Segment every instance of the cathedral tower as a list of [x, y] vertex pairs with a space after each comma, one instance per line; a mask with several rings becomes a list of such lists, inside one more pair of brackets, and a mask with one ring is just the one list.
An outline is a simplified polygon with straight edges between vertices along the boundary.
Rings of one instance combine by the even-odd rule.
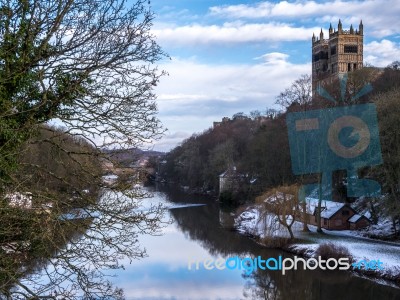
[[312, 42], [312, 87], [314, 92], [317, 85], [336, 77], [340, 74], [350, 72], [363, 67], [363, 24], [361, 20], [358, 29], [355, 30], [351, 24], [350, 30], [343, 30], [341, 21], [339, 19], [338, 30], [334, 29], [331, 23], [329, 30], [329, 38], [325, 40], [322, 28], [318, 39], [313, 33]]

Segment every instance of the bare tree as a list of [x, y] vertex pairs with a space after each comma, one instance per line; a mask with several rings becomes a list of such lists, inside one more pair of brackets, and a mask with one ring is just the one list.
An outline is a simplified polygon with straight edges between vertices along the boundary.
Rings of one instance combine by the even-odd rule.
[[276, 97], [276, 103], [286, 109], [293, 104], [297, 104], [302, 105], [310, 104], [312, 100], [312, 95], [311, 76], [308, 74], [302, 74], [298, 79], [293, 82], [289, 88], [287, 88]]
[[93, 0], [83, 1], [63, 0], [51, 1], [35, 0], [33, 1], [0, 1], [0, 69], [1, 105], [0, 122], [2, 126], [0, 133], [0, 150], [9, 151], [11, 147], [18, 148], [22, 142], [26, 141], [37, 124], [56, 119], [62, 121], [70, 133], [92, 137], [92, 142], [98, 146], [128, 145], [134, 146], [160, 136], [161, 126], [155, 115], [157, 110], [153, 90], [163, 72], [159, 72], [152, 64], [165, 55], [154, 40], [150, 30], [154, 16], [144, 0], [138, 0], [130, 7], [125, 7], [125, 1], [118, 0], [97, 1]]
[[383, 206], [381, 203], [384, 212], [392, 218], [394, 233], [398, 236], [400, 233], [396, 230], [400, 224], [400, 158], [398, 154], [400, 149], [400, 129], [398, 120], [400, 113], [400, 99], [400, 89], [396, 87], [389, 91], [375, 95], [373, 99], [377, 106], [377, 110], [379, 121], [379, 127], [383, 161], [384, 163], [373, 170], [372, 174], [378, 177], [382, 180], [382, 184], [385, 200]]
[[[2, 227], [0, 231], [0, 296], [9, 299], [41, 299], [122, 298], [124, 293], [112, 286], [104, 275], [103, 270], [121, 267], [121, 258], [136, 259], [147, 255], [136, 239], [141, 234], [158, 234], [164, 211], [161, 206], [142, 207], [141, 200], [148, 195], [138, 188], [132, 187], [138, 177], [132, 178], [132, 184], [122, 191], [119, 185], [110, 185], [103, 181], [101, 164], [106, 158], [101, 149], [116, 147], [138, 147], [160, 136], [162, 128], [156, 117], [157, 111], [153, 89], [164, 72], [158, 71], [154, 63], [165, 56], [150, 32], [154, 16], [145, 0], [137, 0], [128, 8], [124, 0], [46, 1], [41, 0], [23, 1], [0, 1], [0, 211], [2, 215]], [[11, 200], [17, 196], [32, 204], [20, 207]], [[63, 124], [62, 131], [43, 124], [50, 121]]]
[[[87, 141], [68, 135], [50, 127], [44, 127], [38, 136], [30, 140], [19, 161], [21, 166], [15, 180], [19, 184], [8, 188], [5, 201], [1, 203], [1, 211], [2, 227], [0, 231], [0, 294], [14, 299], [45, 298], [81, 299], [82, 296], [103, 298], [108, 297], [119, 299], [124, 295], [121, 290], [113, 287], [104, 274], [105, 270], [123, 267], [119, 261], [123, 258], [131, 260], [145, 257], [147, 252], [139, 245], [138, 238], [141, 234], [159, 234], [159, 230], [167, 220], [163, 220], [165, 209], [159, 205], [143, 207], [141, 200], [149, 195], [139, 188], [132, 187], [139, 178], [131, 178], [131, 184], [127, 189], [121, 190], [119, 185], [110, 184], [101, 180], [102, 171], [96, 150]], [[24, 195], [32, 200], [31, 208], [23, 205], [17, 206], [7, 200], [8, 195]]]
[[298, 191], [299, 189], [297, 185], [293, 185], [289, 186], [282, 186], [269, 190], [268, 192], [257, 198], [258, 202], [263, 204], [266, 214], [271, 214], [277, 217], [278, 222], [287, 229], [291, 239], [293, 240], [294, 238], [292, 227], [294, 223], [299, 216], [299, 210]]

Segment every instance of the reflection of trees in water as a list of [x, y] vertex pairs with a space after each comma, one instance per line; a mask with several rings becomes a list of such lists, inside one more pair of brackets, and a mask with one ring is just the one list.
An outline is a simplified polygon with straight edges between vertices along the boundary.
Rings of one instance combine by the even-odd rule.
[[316, 300], [325, 299], [329, 300], [340, 299], [364, 300], [371, 299], [384, 299], [392, 300], [399, 299], [400, 293], [398, 289], [388, 286], [376, 284], [368, 280], [361, 278], [352, 276], [349, 273], [336, 271], [304, 270], [289, 271], [285, 276], [281, 275], [280, 271], [275, 271], [269, 272], [262, 270], [258, 270], [249, 276], [245, 276], [248, 280], [245, 287], [244, 294], [246, 298], [253, 299], [284, 300], [288, 299], [309, 300]]
[[171, 202], [188, 203], [200, 203], [208, 205], [196, 207], [190, 207], [170, 210], [171, 214], [175, 220], [175, 222], [182, 232], [186, 234], [191, 239], [199, 242], [213, 255], [230, 255], [234, 253], [238, 255], [255, 251], [260, 248], [254, 241], [250, 240], [235, 232], [230, 232], [221, 227], [220, 220], [219, 207], [217, 202], [210, 197], [197, 195], [189, 195], [175, 189], [165, 188], [166, 192], [166, 200]]
[[143, 257], [147, 254], [140, 246], [137, 239], [139, 234], [153, 234], [158, 233], [164, 212], [163, 208], [158, 206], [142, 209], [139, 202], [133, 199], [145, 196], [139, 191], [130, 190], [130, 195], [108, 191], [104, 193], [98, 202], [84, 209], [75, 210], [69, 215], [65, 215], [55, 209], [47, 212], [38, 213], [32, 210], [23, 210], [19, 209], [9, 210], [7, 215], [12, 219], [9, 223], [14, 225], [15, 234], [11, 236], [9, 231], [0, 230], [0, 268], [0, 298], [13, 299], [38, 299], [42, 298], [59, 299], [123, 299], [123, 291], [112, 286], [103, 270], [122, 268], [120, 263], [122, 258], [134, 259]]
[[219, 220], [218, 203], [211, 203], [205, 206], [184, 208], [178, 209], [172, 209], [171, 213], [176, 222], [179, 227], [190, 239], [198, 241], [213, 255], [222, 255], [224, 256], [233, 254], [238, 254], [238, 255], [256, 251], [258, 247], [255, 242], [240, 235], [234, 232], [230, 232], [221, 227]]
[[[358, 299], [362, 300], [371, 299], [400, 299], [400, 293], [399, 289], [374, 283], [369, 280], [353, 276], [348, 272], [313, 270], [305, 270], [301, 269], [289, 271], [283, 276], [280, 271], [258, 269], [248, 276], [243, 274], [246, 281], [243, 294], [246, 299], [277, 299], [281, 300], [292, 299], [304, 300], [335, 299]], [[205, 206], [172, 209], [171, 214], [176, 221], [177, 226], [191, 239], [197, 241], [213, 255], [232, 256], [260, 256], [264, 259], [271, 257], [277, 258], [280, 254], [284, 258], [293, 256], [278, 250], [264, 248], [257, 244], [251, 239], [232, 231], [226, 230], [221, 226], [219, 216], [219, 207], [216, 202], [205, 197], [193, 197], [175, 191], [167, 193], [168, 200], [179, 199], [179, 202], [192, 202], [209, 203]]]

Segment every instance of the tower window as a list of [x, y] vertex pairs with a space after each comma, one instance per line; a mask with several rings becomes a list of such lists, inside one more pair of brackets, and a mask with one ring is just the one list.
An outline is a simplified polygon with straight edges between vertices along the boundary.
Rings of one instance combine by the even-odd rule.
[[313, 62], [316, 62], [323, 59], [326, 60], [324, 59], [328, 59], [328, 52], [321, 51], [313, 55]]
[[356, 45], [345, 45], [344, 48], [344, 53], [358, 53], [358, 46]]
[[336, 53], [336, 44], [335, 46], [331, 46], [330, 50], [331, 54], [331, 56], [335, 55]]

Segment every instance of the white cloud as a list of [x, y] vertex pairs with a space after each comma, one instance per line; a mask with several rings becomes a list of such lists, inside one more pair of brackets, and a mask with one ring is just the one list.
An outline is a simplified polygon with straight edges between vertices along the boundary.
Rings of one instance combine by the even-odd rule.
[[400, 13], [400, 2], [397, 0], [382, 0], [378, 1], [374, 0], [362, 1], [345, 1], [341, 0], [318, 3], [314, 1], [303, 1], [292, 2], [282, 1], [276, 3], [271, 1], [267, 1], [246, 5], [245, 4], [216, 6], [210, 8], [210, 14], [227, 18], [258, 19], [263, 19], [267, 18], [271, 19], [292, 19], [298, 21], [306, 20], [313, 17], [318, 19], [336, 23], [340, 17], [344, 25], [350, 23], [357, 25], [361, 18], [369, 28], [369, 34], [376, 37], [383, 37], [400, 32], [399, 26], [392, 26], [398, 23], [398, 17]]
[[257, 18], [290, 16], [309, 15], [313, 14], [318, 13], [318, 9], [323, 5], [316, 3], [312, 1], [303, 3], [299, 2], [289, 3], [287, 1], [283, 1], [278, 3], [270, 2], [261, 2], [256, 4], [250, 5], [241, 4], [237, 5], [227, 5], [210, 7], [210, 13], [216, 15], [220, 15], [228, 17], [239, 18]]
[[[280, 92], [282, 88], [288, 85], [301, 74], [306, 73], [310, 73], [312, 67], [308, 64], [304, 64], [298, 65], [288, 62], [288, 55], [283, 53], [273, 52], [261, 56], [266, 62], [254, 64], [235, 64], [217, 65], [200, 63], [190, 60], [175, 59], [159, 66], [168, 72], [169, 76], [162, 79], [157, 89], [157, 94], [160, 95], [159, 100], [159, 107], [167, 110], [171, 108], [169, 104], [190, 105], [194, 104], [198, 105], [206, 101], [223, 102], [230, 103], [239, 101], [244, 98], [265, 102], [274, 97]], [[191, 112], [196, 114], [199, 112]]]
[[159, 117], [172, 136], [178, 132], [185, 134], [181, 137], [167, 137], [158, 142], [155, 148], [161, 150], [169, 150], [182, 140], [195, 132], [200, 132], [212, 126], [213, 121], [219, 121], [225, 116], [229, 117], [238, 112], [247, 113], [256, 109], [263, 110], [274, 105], [276, 96], [302, 74], [311, 72], [311, 64], [293, 64], [288, 61], [288, 54], [274, 52], [258, 57], [264, 60], [257, 64], [219, 65], [204, 64], [191, 60], [174, 59], [159, 67], [169, 72], [169, 76], [162, 79], [157, 88], [159, 113]]
[[161, 43], [178, 44], [183, 45], [188, 44], [197, 45], [215, 43], [238, 43], [261, 42], [298, 41], [302, 41], [309, 40], [312, 32], [320, 30], [316, 27], [314, 28], [294, 27], [288, 24], [280, 23], [258, 23], [244, 24], [240, 22], [226, 23], [222, 25], [208, 25], [206, 26], [197, 24], [181, 26], [166, 26], [153, 29], [152, 32], [157, 36], [157, 40]]
[[285, 63], [289, 57], [289, 55], [283, 53], [275, 52], [271, 52], [273, 53], [268, 53], [256, 58], [257, 59], [262, 59], [268, 64], [276, 64]]
[[[157, 37], [159, 43], [174, 50], [181, 55], [187, 52], [186, 46], [197, 47], [208, 50], [211, 45], [217, 47], [224, 45], [229, 52], [230, 47], [237, 49], [243, 46], [244, 51], [256, 49], [253, 44], [249, 48], [249, 43], [263, 43], [264, 49], [272, 49], [272, 45], [277, 45], [274, 51], [255, 58], [252, 64], [207, 64], [198, 62], [196, 58], [186, 59], [175, 58], [171, 61], [163, 63], [159, 67], [169, 72], [170, 76], [162, 79], [157, 89], [160, 119], [169, 130], [170, 135], [157, 143], [156, 148], [168, 151], [180, 141], [195, 132], [200, 132], [212, 126], [212, 122], [239, 112], [247, 112], [257, 109], [261, 110], [273, 106], [276, 96], [302, 74], [311, 72], [310, 63], [294, 64], [290, 62], [288, 53], [296, 53], [290, 44], [283, 50], [281, 42], [310, 41], [313, 32], [319, 34], [321, 24], [327, 37], [327, 25], [331, 22], [335, 28], [340, 17], [344, 29], [348, 29], [351, 23], [357, 30], [359, 21], [363, 19], [365, 39], [364, 61], [380, 67], [385, 66], [400, 57], [400, 45], [390, 40], [392, 34], [400, 34], [400, 28], [398, 18], [400, 14], [400, 2], [396, 0], [384, 0], [350, 1], [338, 0], [327, 2], [297, 0], [295, 1], [266, 1], [248, 4], [217, 6], [210, 8], [208, 15], [197, 15], [195, 20], [175, 18], [156, 24], [152, 31]], [[298, 56], [306, 61], [310, 61], [311, 50]], [[233, 59], [228, 55], [226, 61]], [[186, 10], [181, 14], [190, 14]], [[292, 43], [298, 45], [302, 43]]]
[[399, 60], [400, 54], [400, 44], [389, 40], [385, 39], [381, 41], [374, 41], [365, 45], [364, 46], [364, 62], [367, 62], [377, 67], [385, 67], [394, 61]]

